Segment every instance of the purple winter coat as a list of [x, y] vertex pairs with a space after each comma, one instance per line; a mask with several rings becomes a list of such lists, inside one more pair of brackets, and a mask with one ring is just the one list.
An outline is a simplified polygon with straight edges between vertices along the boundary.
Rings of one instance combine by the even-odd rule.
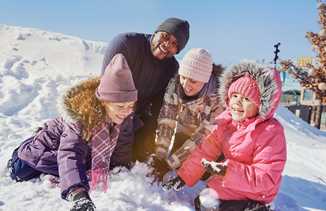
[[69, 123], [62, 118], [57, 118], [52, 120], [47, 121], [41, 129], [31, 138], [20, 146], [18, 152], [18, 157], [28, 163], [32, 167], [41, 172], [58, 176], [60, 177], [60, 185], [62, 192], [62, 197], [66, 198], [67, 194], [72, 187], [81, 186], [89, 190], [89, 187], [86, 172], [91, 166], [91, 148], [81, 137], [81, 130], [79, 124]]

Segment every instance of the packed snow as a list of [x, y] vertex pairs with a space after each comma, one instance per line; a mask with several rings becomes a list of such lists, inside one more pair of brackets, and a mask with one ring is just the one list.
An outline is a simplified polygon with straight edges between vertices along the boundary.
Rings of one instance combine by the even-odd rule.
[[[6, 164], [13, 150], [25, 139], [31, 136], [32, 132], [46, 120], [59, 115], [57, 105], [58, 98], [68, 87], [79, 81], [99, 74], [106, 43], [90, 41], [62, 34], [27, 28], [0, 25], [0, 167], [0, 211], [31, 210], [68, 210], [71, 204], [60, 198], [60, 189], [49, 181], [50, 177], [46, 175], [32, 181], [18, 183], [11, 180], [6, 169]], [[320, 131], [299, 119], [284, 107], [279, 107], [276, 117], [284, 126], [287, 140], [288, 158], [280, 191], [273, 205], [274, 209], [285, 211], [326, 210], [326, 132]], [[193, 188], [186, 188], [180, 192], [164, 192], [159, 185], [153, 182], [153, 178], [147, 175], [152, 171], [145, 163], [138, 163], [130, 170], [123, 168], [115, 168], [110, 177], [109, 191], [105, 193], [95, 191], [90, 194], [99, 211], [124, 211], [129, 210], [148, 211], [181, 211], [194, 210], [192, 204], [193, 198], [205, 187], [202, 182]]]

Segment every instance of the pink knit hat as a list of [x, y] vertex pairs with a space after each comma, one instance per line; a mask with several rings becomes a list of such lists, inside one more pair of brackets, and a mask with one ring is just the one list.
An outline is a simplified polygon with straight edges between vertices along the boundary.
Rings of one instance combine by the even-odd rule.
[[236, 92], [248, 98], [258, 107], [259, 107], [261, 103], [260, 100], [260, 91], [256, 81], [250, 77], [248, 73], [246, 73], [246, 74], [235, 81], [230, 85], [228, 92], [228, 97], [230, 100], [231, 95]]
[[108, 101], [113, 102], [120, 102], [137, 101], [137, 91], [135, 87], [130, 68], [129, 67], [127, 61], [123, 55], [124, 54], [116, 54], [111, 60], [104, 73], [102, 77], [99, 85], [96, 91], [96, 97], [100, 100]]
[[213, 66], [213, 61], [212, 57], [209, 53], [209, 52], [204, 49], [200, 48], [193, 48], [187, 52], [180, 64], [179, 71], [179, 75], [190, 78], [194, 80], [204, 82], [204, 83], [208, 82], [212, 72]]

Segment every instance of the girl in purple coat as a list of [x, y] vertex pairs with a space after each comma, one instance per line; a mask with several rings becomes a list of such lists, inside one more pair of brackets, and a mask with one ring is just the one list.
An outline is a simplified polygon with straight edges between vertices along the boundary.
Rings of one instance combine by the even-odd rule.
[[[129, 67], [125, 58], [122, 54], [117, 54], [111, 61], [101, 79], [97, 78], [84, 81], [66, 92], [62, 103], [64, 115], [46, 122], [43, 127], [38, 130], [35, 135], [23, 142], [14, 152], [12, 158], [8, 164], [12, 179], [19, 181], [25, 181], [38, 176], [42, 173], [58, 176], [60, 179], [61, 197], [74, 202], [73, 206], [71, 210], [78, 211], [85, 210], [90, 211], [96, 209], [87, 192], [100, 186], [106, 192], [111, 155], [116, 145], [119, 132], [119, 128], [124, 119], [133, 112], [135, 103], [137, 99], [137, 93]], [[87, 175], [91, 175], [89, 184]]]

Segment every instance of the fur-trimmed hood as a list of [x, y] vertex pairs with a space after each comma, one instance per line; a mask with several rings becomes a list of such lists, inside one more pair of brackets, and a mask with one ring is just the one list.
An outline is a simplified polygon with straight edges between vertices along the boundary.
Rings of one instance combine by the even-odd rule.
[[225, 70], [225, 66], [224, 68], [221, 64], [217, 64], [213, 63], [213, 67], [212, 74], [216, 76], [216, 77], [220, 77]]
[[227, 106], [228, 102], [228, 91], [230, 86], [234, 81], [248, 73], [252, 79], [256, 81], [259, 89], [261, 98], [260, 99], [259, 117], [263, 119], [267, 119], [273, 116], [278, 105], [279, 104], [282, 92], [281, 87], [281, 82], [279, 74], [275, 69], [270, 68], [259, 65], [255, 63], [244, 62], [233, 66], [229, 68], [229, 70], [225, 71], [220, 79], [220, 86], [219, 91], [220, 99], [223, 105]]
[[93, 78], [83, 81], [78, 84], [73, 86], [65, 91], [61, 97], [58, 104], [60, 116], [62, 116], [66, 122], [76, 123], [77, 122], [81, 124], [84, 132], [83, 135], [87, 135], [84, 138], [88, 139], [91, 131], [94, 127], [105, 121], [105, 110], [98, 99], [96, 97], [95, 93], [98, 86], [100, 82], [100, 78], [98, 76], [97, 78]]

